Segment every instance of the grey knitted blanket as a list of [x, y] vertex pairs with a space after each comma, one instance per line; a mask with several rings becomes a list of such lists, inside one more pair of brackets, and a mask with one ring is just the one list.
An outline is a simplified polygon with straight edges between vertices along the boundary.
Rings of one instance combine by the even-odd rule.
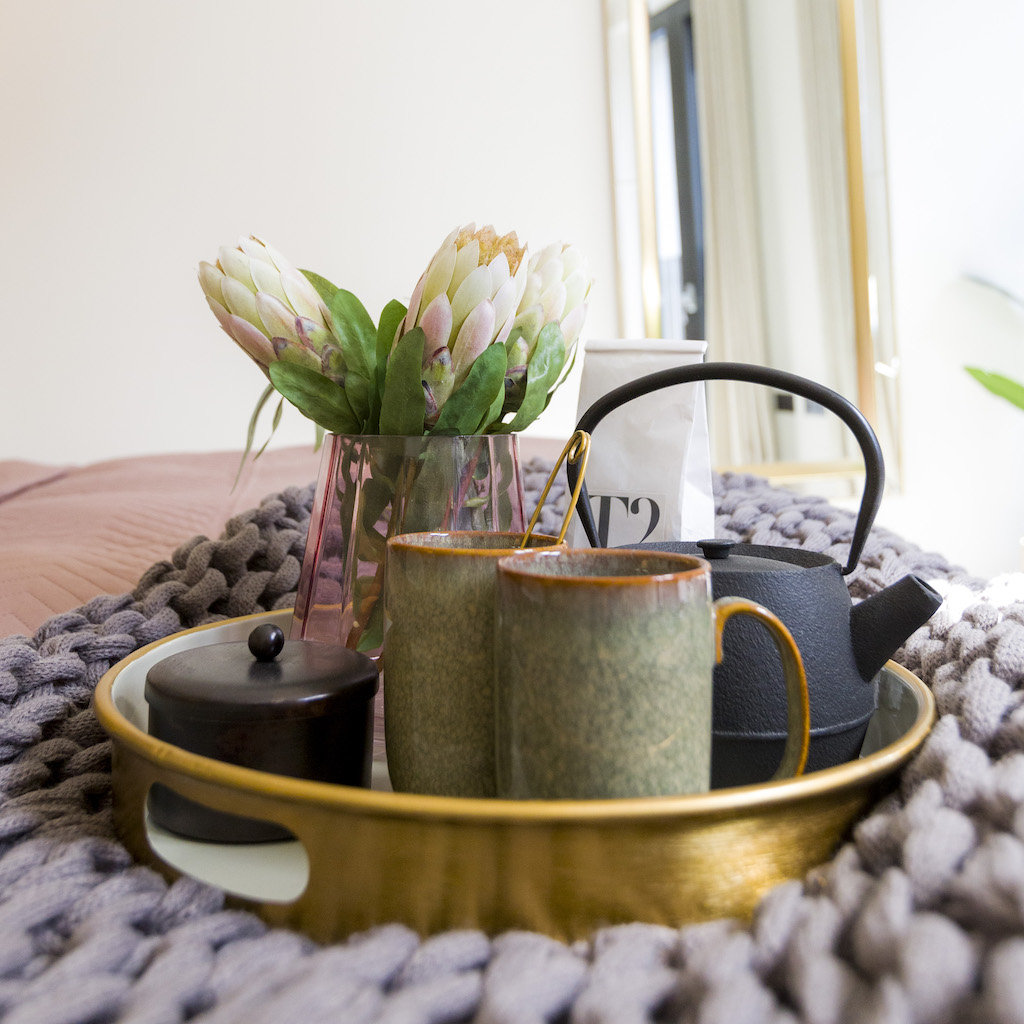
[[[1024, 1021], [1024, 576], [978, 581], [884, 530], [874, 530], [850, 590], [860, 599], [912, 570], [926, 576], [945, 596], [944, 606], [896, 657], [933, 687], [941, 718], [921, 752], [902, 773], [899, 790], [871, 811], [830, 863], [767, 894], [750, 925], [724, 920], [675, 930], [641, 923], [610, 928], [570, 947], [537, 934], [458, 931], [423, 939], [401, 926], [387, 924], [327, 947], [224, 907], [222, 892], [186, 878], [171, 885], [131, 860], [112, 832], [108, 744], [88, 704], [103, 671], [142, 644], [206, 621], [292, 603], [313, 493], [311, 488], [287, 490], [229, 522], [220, 540], [196, 538], [148, 571], [132, 594], [98, 597], [79, 609], [49, 619], [33, 639], [15, 635], [0, 642], [0, 1016], [10, 1024], [226, 1022], [387, 1022], [391, 1024], [690, 1021], [702, 1023]], [[854, 519], [823, 501], [772, 488], [756, 477], [717, 478], [718, 535], [822, 550], [844, 561]], [[549, 467], [532, 464], [527, 489], [538, 494]]]

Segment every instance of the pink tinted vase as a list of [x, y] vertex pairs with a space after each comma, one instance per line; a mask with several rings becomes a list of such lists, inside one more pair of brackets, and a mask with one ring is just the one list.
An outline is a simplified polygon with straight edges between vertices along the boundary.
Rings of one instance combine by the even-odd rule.
[[[298, 588], [291, 637], [342, 644], [379, 658], [383, 637], [383, 591], [385, 545], [390, 536], [432, 530], [525, 530], [524, 495], [517, 434], [453, 436], [331, 435], [325, 443]], [[438, 614], [439, 609], [424, 609], [424, 615]]]

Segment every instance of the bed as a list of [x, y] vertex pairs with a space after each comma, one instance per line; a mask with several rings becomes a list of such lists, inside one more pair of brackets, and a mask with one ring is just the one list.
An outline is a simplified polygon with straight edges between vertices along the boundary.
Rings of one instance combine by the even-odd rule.
[[82, 466], [53, 466], [23, 461], [0, 461], [0, 635], [23, 633], [31, 635], [50, 616], [77, 606], [100, 594], [119, 594], [134, 589], [144, 571], [194, 536], [217, 537], [232, 517], [259, 504], [266, 495], [289, 487], [309, 485], [316, 478], [320, 456], [309, 447], [269, 450], [256, 460], [247, 461], [235, 485], [240, 462], [239, 452], [158, 455], [110, 460]]
[[[941, 718], [919, 754], [901, 773], [898, 788], [859, 823], [829, 863], [768, 893], [749, 922], [722, 920], [675, 929], [636, 921], [599, 929], [590, 940], [569, 944], [526, 931], [493, 936], [466, 929], [424, 937], [386, 921], [343, 942], [323, 946], [228, 907], [222, 891], [186, 878], [171, 883], [132, 861], [112, 830], [108, 743], [90, 707], [91, 692], [105, 669], [144, 643], [216, 618], [287, 605], [311, 504], [317, 457], [302, 451], [271, 453], [231, 492], [238, 455], [172, 456], [59, 469], [11, 463], [3, 467], [3, 638], [0, 642], [0, 1018], [17, 1022], [312, 1020], [440, 1022], [807, 1021], [1020, 1021], [1024, 1000], [1024, 576], [980, 580], [884, 529], [873, 531], [850, 588], [861, 599], [910, 571], [924, 575], [945, 596], [941, 610], [909, 639], [896, 658], [933, 688]], [[818, 498], [793, 494], [750, 475], [716, 477], [716, 532], [723, 537], [823, 550], [841, 559], [852, 534], [852, 515]]]

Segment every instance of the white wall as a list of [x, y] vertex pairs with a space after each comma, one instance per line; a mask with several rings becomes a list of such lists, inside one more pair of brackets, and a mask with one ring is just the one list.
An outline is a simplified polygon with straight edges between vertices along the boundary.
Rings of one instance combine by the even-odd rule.
[[[390, 297], [405, 298], [441, 238], [461, 221], [491, 222], [539, 245], [556, 238], [576, 241], [588, 253], [596, 280], [586, 337], [619, 335], [601, 9], [596, 0], [521, 0], [514, 8], [494, 0], [394, 0], [390, 3], [248, 0], [154, 2], [39, 0], [7, 5], [0, 43], [0, 293], [4, 365], [0, 378], [0, 457], [72, 463], [145, 452], [238, 448], [263, 378], [212, 320], [195, 278], [196, 264], [246, 232], [261, 234], [301, 265], [315, 269], [361, 295], [374, 317]], [[1024, 6], [1016, 0], [978, 0], [970, 5], [924, 0], [883, 0], [881, 22], [897, 333], [902, 357], [905, 494], [885, 498], [879, 521], [985, 576], [1018, 566], [1017, 538], [1024, 533], [1024, 415], [986, 394], [960, 368], [971, 361], [1024, 378], [1018, 315], [962, 283], [963, 273], [984, 273], [1019, 292], [1024, 288], [1024, 145], [1019, 109], [1024, 89]], [[537, 433], [565, 437], [576, 419], [572, 387], [537, 423]], [[280, 443], [307, 443], [307, 422], [293, 414], [279, 432]]]
[[[0, 172], [0, 291], [4, 368], [0, 378], [0, 457], [71, 463], [157, 451], [237, 449], [264, 378], [216, 325], [196, 280], [196, 265], [246, 233], [262, 235], [294, 261], [356, 292], [375, 318], [389, 298], [406, 299], [430, 257], [450, 228], [470, 220], [512, 230], [536, 247], [560, 238], [582, 246], [596, 279], [585, 336], [615, 337], [618, 327], [601, 6], [593, 0], [523, 0], [512, 6], [493, 0], [338, 0], [216, 0], [137, 3], [132, 0], [40, 0], [6, 6], [0, 44], [0, 127], [5, 146]], [[534, 433], [566, 437], [576, 420], [575, 389], [570, 385], [538, 421]], [[309, 423], [296, 413], [285, 418], [277, 443], [305, 443], [313, 437]]]
[[1024, 380], [1024, 315], [996, 294], [965, 281], [963, 275], [978, 274], [1024, 295], [1024, 131], [1021, 126], [1024, 69], [1019, 45], [1024, 36], [1024, 6], [1017, 0], [978, 0], [971, 4], [917, 0], [883, 0], [880, 13], [897, 342], [900, 350], [905, 487], [903, 497], [885, 499], [878, 521], [984, 577], [1020, 568], [1019, 538], [1024, 534], [1024, 413], [990, 395], [964, 373], [963, 365], [973, 363]]

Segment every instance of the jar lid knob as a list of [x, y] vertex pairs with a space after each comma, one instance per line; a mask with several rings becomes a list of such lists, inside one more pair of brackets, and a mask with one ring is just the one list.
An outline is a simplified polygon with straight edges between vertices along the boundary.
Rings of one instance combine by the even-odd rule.
[[248, 638], [248, 646], [250, 651], [259, 662], [273, 662], [283, 649], [285, 641], [284, 632], [279, 626], [271, 623], [264, 623], [253, 629]]

